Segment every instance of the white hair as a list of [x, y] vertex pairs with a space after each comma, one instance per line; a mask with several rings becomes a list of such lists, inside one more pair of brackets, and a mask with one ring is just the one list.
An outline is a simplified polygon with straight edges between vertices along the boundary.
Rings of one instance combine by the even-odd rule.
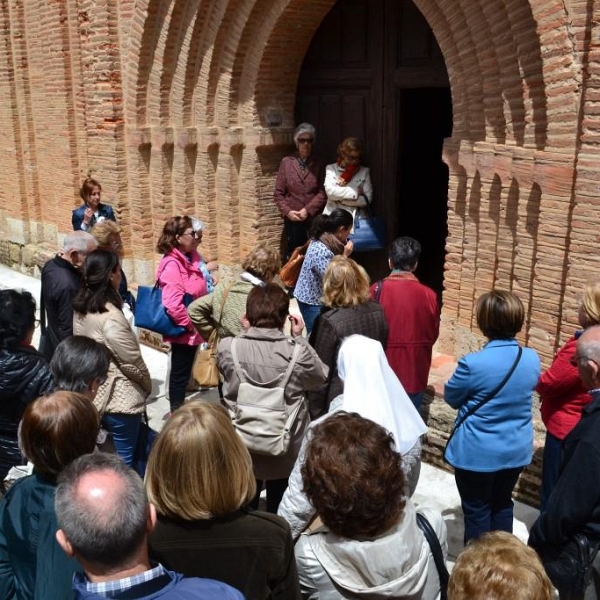
[[293, 137], [294, 143], [297, 143], [299, 136], [303, 133], [309, 133], [314, 140], [316, 137], [316, 130], [314, 126], [309, 123], [304, 122], [298, 125], [295, 130]]
[[98, 244], [94, 236], [87, 232], [81, 231], [74, 231], [65, 236], [63, 244], [63, 249], [65, 253], [68, 253], [74, 251], [81, 253], [89, 253], [97, 248]]

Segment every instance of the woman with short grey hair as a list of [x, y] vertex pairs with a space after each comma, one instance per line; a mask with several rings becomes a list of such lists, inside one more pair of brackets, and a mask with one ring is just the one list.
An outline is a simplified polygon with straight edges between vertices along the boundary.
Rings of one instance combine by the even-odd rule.
[[316, 134], [315, 127], [308, 123], [301, 123], [295, 130], [293, 137], [296, 148], [295, 153], [282, 159], [277, 176], [274, 195], [274, 200], [284, 221], [284, 230], [286, 241], [286, 261], [294, 249], [305, 244], [308, 238], [307, 230], [313, 218], [322, 212], [326, 202], [326, 197], [323, 185], [325, 176], [324, 165], [311, 154]]

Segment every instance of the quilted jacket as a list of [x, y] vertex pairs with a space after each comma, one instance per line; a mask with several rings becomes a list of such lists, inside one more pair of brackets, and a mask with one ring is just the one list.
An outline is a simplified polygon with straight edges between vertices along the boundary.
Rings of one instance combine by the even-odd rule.
[[143, 412], [146, 398], [150, 394], [152, 387], [151, 377], [142, 356], [138, 340], [121, 310], [110, 303], [106, 303], [107, 312], [82, 314], [74, 313], [74, 334], [90, 337], [107, 348], [110, 354], [110, 364], [106, 382], [100, 387], [94, 403], [100, 413], [138, 414]]

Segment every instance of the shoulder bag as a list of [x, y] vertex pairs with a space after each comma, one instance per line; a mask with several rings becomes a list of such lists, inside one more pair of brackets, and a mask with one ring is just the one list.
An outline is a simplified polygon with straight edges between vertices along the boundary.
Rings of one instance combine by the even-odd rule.
[[150, 452], [158, 432], [151, 428], [149, 424], [149, 420], [146, 409], [144, 408], [141, 421], [136, 445], [134, 449], [132, 466], [137, 473], [143, 478], [145, 475], [146, 468]]
[[600, 542], [592, 543], [584, 533], [573, 534], [571, 539], [560, 548], [548, 545], [538, 549], [539, 554], [547, 574], [553, 584], [559, 592], [561, 598], [583, 598], [587, 587], [591, 583], [593, 575], [593, 564], [600, 547]]
[[279, 456], [287, 453], [291, 439], [291, 431], [302, 403], [298, 402], [297, 406], [290, 412], [285, 399], [285, 388], [290, 378], [300, 353], [300, 344], [295, 344], [290, 362], [285, 372], [266, 382], [259, 382], [251, 378], [239, 363], [236, 348], [239, 338], [233, 338], [231, 345], [231, 352], [235, 370], [240, 382], [234, 409], [230, 412], [233, 424], [250, 452], [262, 455]]
[[[178, 337], [187, 331], [186, 327], [176, 325], [167, 313], [162, 300], [162, 291], [157, 280], [153, 287], [147, 286], [139, 286], [135, 306], [134, 316], [135, 320], [135, 326], [143, 328], [160, 334], [167, 337]], [[186, 293], [183, 298], [183, 303], [187, 308], [193, 299], [191, 295]]]
[[364, 252], [384, 249], [386, 245], [386, 225], [383, 217], [373, 215], [368, 204], [365, 208], [366, 214], [362, 214], [358, 211], [354, 220], [354, 230], [350, 238], [354, 245], [353, 252]]
[[447, 591], [449, 579], [449, 573], [446, 566], [440, 542], [435, 531], [425, 516], [417, 512], [416, 517], [417, 524], [423, 533], [426, 540], [431, 550], [438, 573], [440, 585], [440, 600], [447, 600]]
[[443, 456], [445, 461], [448, 462], [446, 456], [448, 447], [454, 435], [458, 429], [465, 421], [469, 417], [497, 395], [506, 384], [512, 375], [520, 360], [522, 353], [522, 347], [519, 346], [517, 355], [513, 364], [503, 379], [494, 390], [487, 395], [476, 404], [471, 407], [458, 421], [455, 425], [446, 443]]
[[289, 259], [279, 272], [279, 276], [284, 285], [288, 288], [293, 288], [295, 287], [309, 246], [312, 240], [308, 240], [303, 246], [294, 249]]
[[193, 382], [195, 387], [214, 387], [218, 385], [220, 380], [217, 364], [217, 349], [219, 341], [218, 332], [220, 328], [226, 301], [229, 291], [233, 285], [232, 282], [225, 290], [221, 303], [219, 319], [217, 326], [213, 330], [209, 337], [205, 348], [199, 348], [196, 355], [192, 371]]

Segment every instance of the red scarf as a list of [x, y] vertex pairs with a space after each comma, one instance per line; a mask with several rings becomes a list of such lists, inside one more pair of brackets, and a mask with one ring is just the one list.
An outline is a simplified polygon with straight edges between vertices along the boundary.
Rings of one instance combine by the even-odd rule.
[[[344, 169], [343, 173], [339, 177], [339, 179], [342, 180], [344, 185], [351, 181], [354, 176], [360, 169], [360, 164], [353, 163], [355, 164], [347, 164]], [[338, 164], [341, 168], [343, 160], [340, 158], [338, 160]]]

